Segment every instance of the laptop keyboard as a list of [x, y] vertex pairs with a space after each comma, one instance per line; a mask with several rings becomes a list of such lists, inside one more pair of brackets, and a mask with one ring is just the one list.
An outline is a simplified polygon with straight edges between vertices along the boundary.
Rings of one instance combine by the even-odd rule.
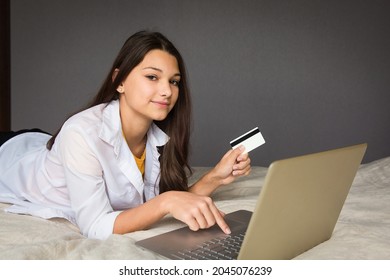
[[180, 251], [173, 255], [174, 258], [188, 260], [208, 260], [231, 259], [237, 259], [245, 233], [239, 233], [236, 235], [231, 235], [215, 238], [199, 245], [195, 248], [191, 250], [186, 250]]

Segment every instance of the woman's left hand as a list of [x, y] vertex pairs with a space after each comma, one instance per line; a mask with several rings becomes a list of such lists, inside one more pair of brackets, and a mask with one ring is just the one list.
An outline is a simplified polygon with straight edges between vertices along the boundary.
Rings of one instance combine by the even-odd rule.
[[208, 196], [212, 194], [216, 189], [222, 185], [226, 185], [233, 182], [237, 177], [245, 176], [249, 174], [251, 170], [250, 159], [248, 153], [244, 153], [245, 149], [243, 146], [239, 146], [238, 148], [229, 150], [222, 158], [217, 165], [197, 182], [190, 187], [189, 191], [201, 195]]
[[230, 150], [224, 155], [220, 161], [214, 168], [211, 172], [212, 176], [214, 180], [218, 180], [220, 185], [226, 185], [233, 182], [237, 177], [245, 176], [249, 174], [251, 170], [250, 159], [248, 153], [244, 153], [245, 147], [240, 145], [238, 148]]

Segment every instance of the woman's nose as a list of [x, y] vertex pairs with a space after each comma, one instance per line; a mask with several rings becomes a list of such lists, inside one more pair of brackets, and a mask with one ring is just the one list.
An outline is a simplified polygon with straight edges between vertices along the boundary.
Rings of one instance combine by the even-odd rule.
[[162, 84], [160, 90], [160, 95], [163, 96], [170, 97], [172, 94], [171, 85], [169, 81], [167, 82], [162, 82]]

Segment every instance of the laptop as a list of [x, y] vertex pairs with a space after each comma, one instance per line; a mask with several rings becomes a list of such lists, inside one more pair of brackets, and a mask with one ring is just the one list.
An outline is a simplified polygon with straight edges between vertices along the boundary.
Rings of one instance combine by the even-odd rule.
[[[269, 166], [266, 177], [253, 213], [242, 209], [225, 215], [225, 220], [229, 225], [232, 233], [226, 236], [217, 225], [210, 228], [192, 232], [188, 227], [181, 228], [136, 242], [136, 244], [170, 259], [291, 259], [325, 241], [331, 237], [333, 231], [357, 171], [367, 148], [367, 143], [355, 145], [276, 161]], [[238, 248], [233, 249], [230, 245], [234, 245]]]

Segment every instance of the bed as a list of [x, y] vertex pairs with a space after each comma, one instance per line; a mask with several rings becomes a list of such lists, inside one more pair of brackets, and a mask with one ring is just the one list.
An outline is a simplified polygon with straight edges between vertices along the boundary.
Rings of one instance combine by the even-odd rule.
[[[138, 259], [158, 260], [162, 257], [133, 244], [138, 240], [143, 239], [184, 225], [168, 216], [156, 224], [150, 229], [123, 235], [112, 235], [105, 241], [88, 239], [82, 236], [77, 228], [66, 220], [60, 219], [46, 220], [30, 216], [6, 213], [3, 209], [10, 205], [0, 203], [0, 259], [14, 260], [23, 259], [56, 260], [73, 259], [88, 259], [92, 260], [103, 259]], [[390, 260], [390, 156], [360, 166], [347, 199], [343, 208], [331, 239], [296, 257], [296, 259], [320, 259], [324, 260], [351, 259], [374, 260], [383, 259]], [[268, 168], [255, 166], [249, 176], [239, 179], [230, 185], [220, 189], [214, 194], [213, 198], [221, 210], [227, 213], [239, 209], [253, 210]], [[195, 180], [209, 169], [206, 167], [194, 168], [195, 172], [190, 180]]]

